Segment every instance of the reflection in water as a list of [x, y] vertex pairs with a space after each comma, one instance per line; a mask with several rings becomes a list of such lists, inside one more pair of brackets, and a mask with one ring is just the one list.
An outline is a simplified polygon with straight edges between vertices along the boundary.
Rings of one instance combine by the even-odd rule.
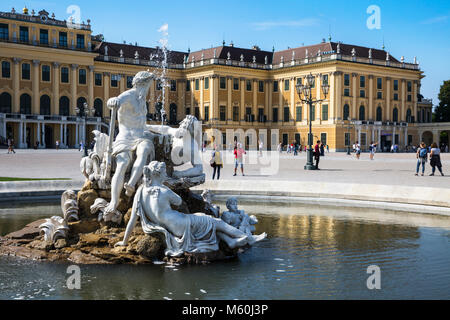
[[[177, 266], [168, 269], [165, 265], [132, 266], [128, 265], [81, 266], [82, 290], [68, 290], [65, 286], [67, 264], [36, 262], [21, 259], [0, 257], [0, 299], [164, 299], [269, 299], [406, 299], [423, 298], [450, 299], [449, 247], [450, 233], [450, 218], [401, 214], [376, 211], [323, 208], [242, 205], [248, 213], [257, 213], [259, 221], [256, 232], [268, 232], [268, 240], [259, 243], [236, 259], [203, 266]], [[36, 219], [37, 211], [30, 215], [25, 208], [7, 217], [0, 215], [2, 228], [17, 224], [18, 219], [24, 224]], [[367, 267], [374, 264], [381, 268], [381, 290], [367, 290]], [[288, 214], [278, 214], [280, 208]]]

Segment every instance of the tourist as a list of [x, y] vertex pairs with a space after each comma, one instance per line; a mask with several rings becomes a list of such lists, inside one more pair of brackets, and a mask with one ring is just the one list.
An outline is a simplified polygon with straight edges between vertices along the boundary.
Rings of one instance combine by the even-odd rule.
[[262, 156], [263, 147], [264, 145], [262, 141], [260, 139], [259, 144], [259, 155]]
[[222, 158], [221, 153], [218, 149], [216, 146], [216, 149], [212, 152], [211, 166], [213, 167], [213, 171], [212, 180], [214, 180], [217, 171], [217, 180], [219, 180], [220, 176], [220, 171], [223, 166]]
[[361, 147], [358, 142], [359, 141], [356, 141], [355, 146], [355, 151], [356, 157], [359, 161], [361, 152]]
[[14, 153], [14, 154], [16, 153], [14, 149], [14, 139], [10, 138], [12, 139], [8, 139], [8, 154], [10, 153]]
[[447, 144], [445, 147], [445, 153], [448, 153], [449, 152], [449, 148]]
[[356, 151], [356, 146], [357, 142], [353, 144], [353, 153], [357, 152]]
[[84, 151], [84, 143], [82, 140], [80, 143], [80, 147], [79, 151], [82, 152], [80, 151]]
[[325, 147], [323, 143], [321, 143], [320, 146], [320, 154], [322, 157], [325, 156]]
[[320, 154], [321, 156], [320, 149], [320, 140], [317, 140], [317, 142], [314, 149], [314, 153], [313, 153], [316, 164], [316, 166], [315, 164], [317, 170], [320, 170], [318, 166], [320, 159]]
[[283, 143], [279, 143], [277, 149], [279, 153], [282, 153], [282, 147], [283, 149], [282, 144]]
[[235, 169], [233, 177], [237, 175], [237, 169], [240, 164], [242, 176], [245, 176], [243, 166], [243, 154], [246, 154], [245, 150], [242, 148], [242, 144], [240, 143], [238, 143], [234, 151], [235, 159]]
[[374, 155], [376, 151], [376, 149], [377, 143], [375, 143], [372, 141], [369, 147], [370, 155], [370, 160], [374, 160]]
[[425, 166], [426, 161], [427, 163], [427, 157], [428, 151], [425, 143], [423, 142], [421, 142], [419, 147], [417, 148], [416, 159], [417, 157], [417, 162], [416, 171], [415, 175], [418, 176], [420, 165], [422, 165], [422, 174], [420, 175], [424, 176]]
[[298, 154], [298, 149], [299, 145], [296, 143], [294, 143], [294, 156], [297, 156]]
[[429, 175], [433, 177], [435, 172], [436, 166], [443, 177], [444, 175], [442, 170], [442, 166], [440, 156], [440, 150], [437, 145], [438, 144], [434, 142], [431, 146], [430, 159], [430, 164], [432, 167], [432, 173]]
[[56, 140], [55, 144], [56, 148], [56, 150], [59, 150], [59, 140]]
[[328, 154], [329, 152], [329, 145], [327, 143], [326, 148]]

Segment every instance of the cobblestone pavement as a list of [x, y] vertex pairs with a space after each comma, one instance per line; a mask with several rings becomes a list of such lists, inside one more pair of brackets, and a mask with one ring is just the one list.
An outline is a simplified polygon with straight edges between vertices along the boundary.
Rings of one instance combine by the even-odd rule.
[[[352, 153], [351, 157], [345, 153], [328, 153], [320, 159], [320, 171], [307, 171], [303, 168], [306, 161], [306, 155], [304, 151], [297, 156], [284, 152], [280, 155], [276, 152], [268, 153], [272, 158], [268, 156], [259, 158], [255, 152], [247, 154], [244, 169], [245, 177], [241, 176], [239, 168], [237, 176], [233, 176], [234, 170], [234, 162], [232, 152], [228, 151], [222, 151], [225, 164], [221, 171], [221, 179], [255, 179], [274, 180], [323, 181], [349, 183], [422, 186], [450, 188], [450, 152], [441, 156], [445, 176], [441, 177], [437, 171], [434, 177], [428, 176], [431, 172], [431, 166], [427, 163], [424, 177], [418, 177], [414, 176], [416, 165], [415, 153], [401, 153], [397, 154], [379, 153], [375, 155], [375, 160], [371, 161], [368, 153], [363, 153], [358, 161]], [[68, 178], [78, 181], [84, 180], [79, 169], [79, 163], [83, 153], [76, 150], [16, 150], [17, 154], [7, 154], [7, 150], [0, 149], [0, 177], [53, 178]], [[207, 151], [203, 153], [204, 167], [207, 179], [211, 179], [213, 169], [209, 166], [212, 151]], [[262, 160], [272, 165], [270, 171], [268, 165], [261, 165]], [[253, 160], [253, 164], [248, 163]]]

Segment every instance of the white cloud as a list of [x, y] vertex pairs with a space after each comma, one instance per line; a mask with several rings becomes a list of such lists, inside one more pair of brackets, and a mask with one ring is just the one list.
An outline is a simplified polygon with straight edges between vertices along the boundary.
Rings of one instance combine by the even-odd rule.
[[433, 24], [441, 22], [448, 20], [449, 16], [440, 16], [432, 18], [422, 21], [421, 24]]
[[266, 30], [274, 28], [283, 27], [309, 27], [318, 26], [320, 22], [320, 20], [315, 18], [306, 18], [304, 19], [292, 21], [277, 21], [279, 22], [274, 21], [258, 22], [252, 23], [252, 26], [257, 30]]

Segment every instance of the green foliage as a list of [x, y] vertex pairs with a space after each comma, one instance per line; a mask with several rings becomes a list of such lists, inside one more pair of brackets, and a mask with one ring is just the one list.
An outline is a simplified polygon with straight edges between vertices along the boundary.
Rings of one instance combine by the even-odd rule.
[[434, 121], [439, 122], [450, 122], [450, 80], [446, 80], [441, 86], [440, 91], [438, 98], [440, 101], [439, 105], [437, 106], [433, 115], [433, 117]]

